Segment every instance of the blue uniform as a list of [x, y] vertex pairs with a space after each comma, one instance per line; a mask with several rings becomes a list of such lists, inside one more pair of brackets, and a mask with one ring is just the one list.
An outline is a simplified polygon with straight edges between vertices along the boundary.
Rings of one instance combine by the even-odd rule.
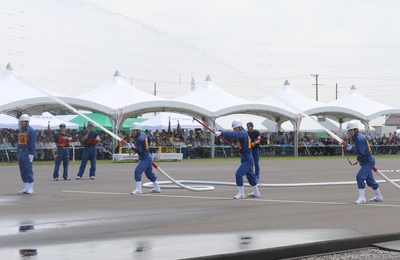
[[[251, 148], [252, 154], [254, 161], [254, 171], [256, 178], [257, 182], [259, 180], [260, 172], [259, 157], [260, 159], [260, 146], [258, 142], [254, 147]], [[254, 130], [252, 131], [248, 131], [248, 134], [251, 140], [251, 142], [254, 142], [261, 139], [261, 135], [259, 131], [258, 130]]]
[[57, 150], [55, 156], [55, 166], [53, 174], [53, 179], [58, 179], [59, 175], [59, 168], [62, 161], [63, 163], [63, 177], [64, 179], [68, 179], [68, 174], [69, 156], [69, 152], [68, 148], [69, 146], [68, 141], [63, 138], [66, 137], [70, 138], [70, 135], [67, 133], [59, 133], [54, 136], [54, 142], [59, 145], [57, 145]]
[[136, 148], [132, 148], [134, 152], [138, 154], [139, 158], [139, 162], [136, 168], [135, 167], [134, 178], [136, 182], [138, 182], [142, 180], [142, 173], [144, 172], [146, 176], [150, 181], [154, 182], [157, 180], [157, 176], [154, 173], [152, 167], [152, 156], [149, 149], [149, 144], [152, 140], [151, 136], [148, 135], [142, 132], [139, 132], [135, 137], [135, 144]]
[[241, 130], [237, 132], [231, 131], [221, 132], [222, 137], [235, 139], [238, 141], [239, 149], [239, 153], [241, 156], [241, 164], [237, 170], [235, 175], [236, 181], [237, 186], [243, 186], [243, 177], [245, 174], [250, 185], [253, 186], [257, 185], [256, 179], [253, 171], [253, 167], [254, 161], [251, 150], [251, 141], [246, 131], [242, 128]]
[[29, 155], [33, 156], [35, 152], [36, 142], [36, 133], [34, 129], [28, 125], [24, 128], [21, 128], [18, 133], [18, 143], [17, 147], [18, 151], [18, 160], [20, 171], [21, 178], [24, 183], [34, 183], [34, 175], [32, 167], [33, 163], [29, 159]]
[[365, 183], [374, 190], [378, 189], [379, 187], [378, 183], [375, 180], [373, 176], [373, 168], [375, 165], [375, 158], [373, 157], [369, 143], [367, 139], [364, 135], [359, 132], [356, 132], [352, 139], [354, 144], [353, 149], [349, 150], [357, 155], [357, 160], [361, 167], [359, 171], [356, 176], [357, 184], [359, 189], [365, 189]]
[[[89, 134], [87, 139], [83, 143], [84, 147], [81, 164], [77, 175], [78, 177], [82, 177], [84, 173], [88, 159], [90, 161], [91, 165], [89, 175], [91, 177], [95, 177], [96, 170], [97, 148], [97, 139], [99, 135], [96, 131], [91, 131]], [[82, 133], [82, 136], [85, 136], [87, 134], [87, 130]]]

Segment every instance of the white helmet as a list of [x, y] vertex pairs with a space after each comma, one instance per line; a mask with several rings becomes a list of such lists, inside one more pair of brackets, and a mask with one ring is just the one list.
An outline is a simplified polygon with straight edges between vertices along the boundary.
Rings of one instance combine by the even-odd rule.
[[136, 122], [134, 122], [131, 126], [131, 130], [137, 130], [141, 131], [141, 127], [140, 123]]
[[354, 129], [358, 129], [358, 126], [356, 122], [349, 122], [347, 125], [347, 129], [348, 131]]
[[29, 123], [30, 119], [30, 118], [28, 114], [22, 114], [19, 119], [20, 123], [22, 121], [28, 121]]
[[235, 128], [240, 126], [241, 128], [243, 126], [242, 121], [238, 119], [235, 119], [232, 123], [232, 128]]

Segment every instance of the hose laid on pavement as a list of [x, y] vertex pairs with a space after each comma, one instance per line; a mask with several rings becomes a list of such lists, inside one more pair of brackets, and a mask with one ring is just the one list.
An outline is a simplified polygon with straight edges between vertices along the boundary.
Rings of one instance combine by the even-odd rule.
[[[181, 188], [191, 191], [211, 191], [215, 189], [213, 186], [188, 186], [184, 185], [178, 181], [175, 180], [171, 177], [164, 171], [154, 162], [152, 162], [152, 166], [158, 170], [160, 172], [168, 179], [173, 183]], [[142, 186], [144, 187], [149, 187], [149, 184], [147, 183]], [[160, 184], [164, 183], [166, 182], [157, 182]], [[159, 186], [162, 187], [164, 186]]]

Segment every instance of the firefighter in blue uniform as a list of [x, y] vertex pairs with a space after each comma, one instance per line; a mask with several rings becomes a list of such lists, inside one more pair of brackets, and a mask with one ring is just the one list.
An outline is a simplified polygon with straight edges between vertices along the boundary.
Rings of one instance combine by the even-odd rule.
[[241, 156], [241, 164], [237, 170], [235, 175], [236, 179], [236, 183], [238, 187], [239, 193], [233, 198], [238, 199], [245, 199], [243, 176], [247, 176], [246, 177], [249, 183], [253, 187], [253, 192], [247, 195], [249, 197], [256, 198], [260, 198], [260, 193], [257, 186], [257, 182], [254, 174], [253, 167], [254, 160], [252, 155], [251, 148], [251, 141], [246, 131], [243, 127], [241, 120], [235, 119], [232, 123], [233, 131], [217, 132], [216, 131], [215, 136], [221, 136], [227, 138], [236, 139], [238, 143], [239, 149], [239, 153]]
[[139, 155], [139, 162], [134, 172], [134, 178], [136, 182], [136, 186], [135, 190], [130, 193], [133, 195], [137, 195], [142, 194], [141, 184], [142, 178], [142, 173], [144, 172], [146, 176], [149, 180], [153, 182], [154, 188], [150, 190], [150, 193], [161, 193], [160, 188], [157, 181], [157, 177], [153, 171], [152, 166], [152, 156], [149, 149], [149, 145], [152, 141], [152, 137], [141, 131], [141, 127], [140, 123], [134, 122], [131, 127], [132, 134], [135, 139], [134, 143], [126, 143], [126, 148], [132, 150]]
[[383, 197], [380, 192], [379, 185], [375, 180], [373, 176], [373, 168], [375, 165], [375, 159], [372, 154], [369, 142], [367, 138], [362, 134], [358, 131], [358, 127], [357, 123], [353, 122], [349, 122], [347, 126], [348, 133], [352, 139], [354, 146], [347, 144], [346, 149], [357, 155], [357, 160], [361, 167], [359, 171], [356, 176], [357, 183], [359, 191], [359, 197], [357, 201], [354, 202], [357, 204], [366, 204], [365, 193], [365, 183], [374, 190], [375, 196], [369, 201], [378, 202], [383, 202]]
[[259, 163], [260, 155], [260, 147], [261, 135], [259, 131], [255, 129], [254, 130], [254, 126], [252, 122], [248, 122], [246, 125], [248, 130], [247, 132], [251, 140], [251, 148], [252, 154], [254, 161], [254, 172], [256, 179], [257, 183], [259, 181], [260, 177], [260, 167]]
[[61, 162], [63, 162], [63, 179], [66, 180], [71, 180], [68, 176], [69, 154], [69, 142], [73, 140], [72, 139], [69, 133], [66, 133], [66, 126], [63, 122], [59, 126], [60, 132], [55, 135], [54, 136], [54, 142], [57, 146], [57, 150], [55, 156], [55, 165], [53, 173], [53, 179], [58, 182], [59, 174], [59, 170]]
[[36, 134], [35, 130], [29, 126], [30, 117], [26, 114], [20, 115], [19, 121], [20, 127], [18, 133], [18, 143], [17, 147], [18, 153], [18, 160], [21, 178], [24, 184], [24, 189], [18, 192], [21, 194], [33, 194], [34, 173], [32, 168], [36, 144]]
[[97, 148], [97, 144], [102, 141], [101, 140], [97, 132], [93, 130], [94, 126], [94, 122], [88, 122], [88, 130], [84, 131], [82, 134], [81, 142], [82, 140], [84, 147], [81, 164], [76, 178], [77, 180], [81, 179], [84, 173], [88, 160], [90, 160], [91, 165], [89, 173], [90, 179], [95, 180], [96, 170]]

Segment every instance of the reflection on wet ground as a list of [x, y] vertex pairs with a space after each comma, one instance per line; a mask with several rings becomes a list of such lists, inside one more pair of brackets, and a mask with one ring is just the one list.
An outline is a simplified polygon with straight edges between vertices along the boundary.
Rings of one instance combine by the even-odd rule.
[[[37, 248], [27, 247], [32, 249], [10, 248], [5, 248], [0, 250], [0, 259], [21, 259], [22, 255], [26, 259], [127, 259], [178, 259], [237, 252], [269, 248], [327, 240], [335, 238], [344, 238], [355, 237], [363, 235], [353, 230], [345, 229], [302, 229], [300, 230], [280, 230], [237, 232], [230, 233], [185, 235], [135, 237], [128, 239], [103, 240], [78, 243], [68, 243], [60, 245], [42, 245]], [[36, 232], [34, 229], [28, 232]]]
[[34, 230], [34, 225], [27, 223], [25, 224], [20, 225], [19, 230], [20, 232], [24, 232]]
[[[54, 182], [51, 177], [54, 165], [36, 166], [35, 194], [31, 196], [17, 194], [21, 184], [18, 178], [18, 166], [3, 168], [0, 186], [0, 258], [9, 260], [88, 259], [177, 259], [245, 252], [270, 252], [290, 245], [297, 255], [299, 247], [321, 248], [313, 243], [326, 242], [327, 247], [331, 248], [331, 240], [339, 241], [346, 240], [345, 244], [351, 246], [356, 238], [398, 232], [398, 211], [400, 207], [397, 190], [381, 185], [385, 195], [385, 203], [368, 203], [364, 205], [354, 205], [355, 186], [317, 186], [301, 188], [261, 188], [263, 197], [259, 199], [235, 200], [231, 197], [237, 192], [233, 187], [220, 185], [215, 191], [199, 193], [167, 188], [161, 194], [145, 194], [131, 197], [133, 168], [131, 163], [103, 165], [96, 170], [98, 174], [95, 181], [84, 181]], [[310, 161], [286, 160], [283, 165], [281, 161], [262, 161], [262, 169], [268, 169], [268, 180], [272, 183], [305, 182], [303, 183], [353, 181], [352, 168], [335, 160], [318, 160]], [[221, 181], [231, 181], [237, 166], [233, 163], [219, 162], [207, 163], [195, 162], [185, 163], [163, 163], [163, 168], [177, 179]], [[388, 170], [398, 166], [398, 159], [379, 160]], [[399, 239], [400, 235], [370, 240], [376, 243]], [[71, 172], [77, 172], [79, 165], [71, 165]]]
[[30, 256], [34, 256], [37, 255], [37, 249], [20, 249], [19, 252], [21, 257], [23, 257], [23, 259], [29, 259]]

